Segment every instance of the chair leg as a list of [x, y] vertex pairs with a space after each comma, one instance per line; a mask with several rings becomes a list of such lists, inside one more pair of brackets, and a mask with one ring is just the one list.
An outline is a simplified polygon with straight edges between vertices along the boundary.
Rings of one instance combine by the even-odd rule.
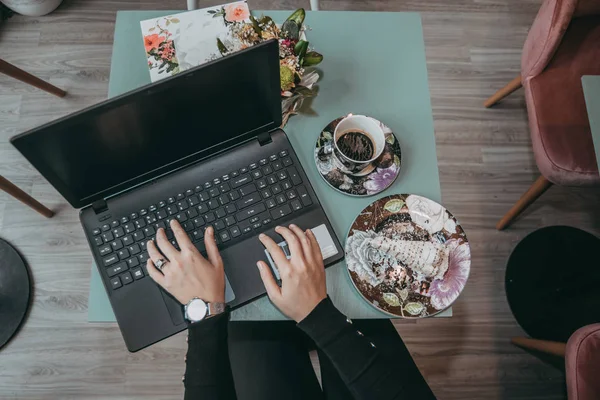
[[0, 72], [26, 83], [59, 97], [64, 97], [67, 92], [35, 76], [28, 73], [5, 61], [0, 58]]
[[520, 347], [541, 352], [558, 356], [563, 357], [565, 356], [566, 345], [565, 343], [550, 341], [521, 337], [515, 337], [511, 339], [511, 343]]
[[513, 206], [502, 218], [496, 225], [496, 230], [503, 230], [519, 215], [549, 188], [553, 185], [544, 176], [540, 176], [527, 191]]
[[522, 87], [521, 78], [521, 74], [515, 78], [504, 87], [497, 91], [494, 95], [489, 98], [484, 102], [484, 107], [488, 108], [494, 105], [505, 97], [512, 93], [521, 87]]
[[47, 218], [51, 218], [55, 213], [40, 203], [28, 194], [22, 190], [2, 176], [0, 174], [0, 189], [6, 192], [26, 205], [30, 207], [39, 213]]

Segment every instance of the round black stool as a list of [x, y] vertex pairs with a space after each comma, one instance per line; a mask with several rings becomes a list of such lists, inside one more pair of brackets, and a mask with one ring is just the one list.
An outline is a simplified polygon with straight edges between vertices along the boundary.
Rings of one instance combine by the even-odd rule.
[[17, 331], [23, 320], [27, 312], [29, 306], [30, 292], [30, 280], [27, 268], [23, 260], [14, 248], [4, 240], [0, 239], [0, 348], [4, 346], [13, 336]]
[[600, 321], [600, 239], [582, 230], [565, 226], [553, 226], [540, 229], [528, 235], [516, 246], [508, 260], [505, 283], [507, 299], [512, 312], [519, 325], [532, 337], [538, 339], [566, 342], [572, 333], [583, 326]]

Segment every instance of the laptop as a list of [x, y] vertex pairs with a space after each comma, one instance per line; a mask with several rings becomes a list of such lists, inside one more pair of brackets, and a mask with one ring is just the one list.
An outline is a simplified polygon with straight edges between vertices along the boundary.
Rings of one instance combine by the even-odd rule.
[[224, 263], [227, 280], [226, 302], [234, 309], [263, 296], [266, 292], [255, 264], [258, 260], [269, 261], [269, 256], [257, 237], [261, 232], [283, 241], [274, 231], [275, 226], [292, 223], [315, 232], [327, 266], [343, 259], [343, 250], [299, 160], [284, 131], [279, 128], [282, 121], [280, 91], [278, 42], [273, 40], [216, 60], [101, 103], [12, 138], [12, 143], [73, 207], [80, 209], [80, 220], [127, 347], [132, 353], [187, 328], [182, 306], [148, 276], [145, 266], [148, 256], [146, 245], [160, 227], [167, 228], [167, 237], [176, 245], [168, 221], [177, 218], [197, 248], [205, 255], [203, 236], [207, 226], [213, 225]]

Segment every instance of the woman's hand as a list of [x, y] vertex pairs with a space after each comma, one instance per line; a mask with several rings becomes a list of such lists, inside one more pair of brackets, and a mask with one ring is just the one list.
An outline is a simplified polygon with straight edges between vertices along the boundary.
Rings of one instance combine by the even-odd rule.
[[[156, 235], [156, 245], [152, 240], [147, 243], [148, 252], [150, 257], [147, 262], [147, 270], [152, 279], [170, 293], [182, 304], [187, 304], [192, 298], [197, 297], [207, 302], [225, 302], [225, 284], [223, 263], [214, 238], [214, 229], [210, 227], [206, 229], [204, 239], [208, 260], [203, 257], [190, 240], [178, 221], [172, 220], [170, 224], [177, 242], [181, 250], [179, 251], [168, 241], [164, 229], [159, 229]], [[161, 270], [156, 269], [155, 263], [160, 259], [168, 261]]]
[[268, 265], [261, 260], [257, 264], [264, 284], [270, 299], [283, 313], [297, 322], [303, 320], [327, 295], [324, 266], [321, 251], [314, 234], [309, 229], [305, 232], [293, 224], [288, 227], [276, 227], [275, 231], [286, 240], [291, 254], [291, 260], [287, 259], [283, 251], [271, 238], [264, 234], [259, 235], [259, 239], [269, 252], [277, 266], [282, 282], [281, 287], [278, 286]]

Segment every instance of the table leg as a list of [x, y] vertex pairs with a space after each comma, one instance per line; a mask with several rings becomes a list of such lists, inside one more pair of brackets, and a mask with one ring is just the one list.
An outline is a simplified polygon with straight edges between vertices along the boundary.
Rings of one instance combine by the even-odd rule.
[[40, 203], [32, 197], [2, 176], [0, 176], [0, 189], [6, 192], [26, 205], [30, 207], [39, 213], [47, 218], [51, 218], [55, 213]]
[[11, 64], [1, 59], [0, 60], [0, 72], [26, 83], [27, 83], [49, 93], [50, 93], [59, 97], [64, 97], [67, 92], [47, 82], [18, 68]]

